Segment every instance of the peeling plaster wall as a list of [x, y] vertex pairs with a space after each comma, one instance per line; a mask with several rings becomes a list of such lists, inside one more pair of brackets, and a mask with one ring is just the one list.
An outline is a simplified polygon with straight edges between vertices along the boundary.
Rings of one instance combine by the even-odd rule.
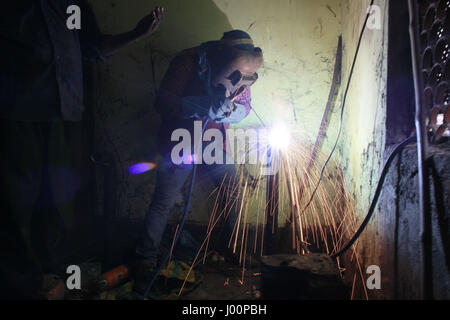
[[[358, 200], [359, 209], [364, 210], [368, 208], [380, 171], [384, 152], [386, 105], [385, 96], [386, 89], [387, 49], [387, 8], [384, 0], [374, 2], [380, 6], [382, 22], [381, 29], [366, 29], [355, 68], [346, 103], [342, 136], [339, 147], [346, 176], [354, 192], [354, 197]], [[344, 19], [343, 32], [344, 54], [341, 99], [347, 83], [359, 36], [368, 6], [371, 1], [344, 1], [343, 8], [347, 13], [348, 17]]]
[[[303, 139], [313, 141], [316, 137], [328, 96], [334, 67], [336, 49], [340, 32], [341, 14], [340, 1], [332, 0], [321, 0], [317, 1], [299, 0], [264, 1], [216, 0], [215, 3], [226, 13], [233, 28], [249, 30], [256, 44], [264, 50], [264, 65], [260, 72], [261, 78], [253, 88], [253, 106], [268, 125], [277, 121], [282, 121], [300, 133]], [[260, 125], [255, 115], [251, 115], [239, 126]]]
[[[387, 1], [379, 0], [374, 3], [379, 7], [380, 28], [370, 28], [366, 29], [346, 102], [342, 135], [339, 146], [339, 154], [346, 179], [347, 187], [352, 191], [358, 227], [367, 213], [379, 178], [384, 156], [386, 126], [386, 91], [388, 31], [388, 12]], [[356, 1], [348, 0], [342, 2], [343, 32], [344, 55], [341, 100], [347, 83], [358, 40], [370, 1]], [[367, 298], [362, 286], [367, 277], [365, 272], [368, 265], [381, 265], [381, 235], [384, 225], [380, 219], [380, 212], [377, 208], [371, 221], [359, 240], [358, 251], [360, 253], [363, 276], [357, 275], [355, 297], [360, 298]], [[350, 285], [353, 281], [354, 269], [350, 269], [343, 274]], [[368, 291], [368, 298], [374, 298], [384, 296], [382, 291]], [[344, 264], [350, 265], [350, 253], [343, 257]]]

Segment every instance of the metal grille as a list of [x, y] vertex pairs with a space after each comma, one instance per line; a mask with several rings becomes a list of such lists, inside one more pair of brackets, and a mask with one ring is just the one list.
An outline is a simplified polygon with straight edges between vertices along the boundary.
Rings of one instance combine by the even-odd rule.
[[428, 129], [432, 143], [439, 143], [447, 140], [450, 135], [450, 69], [449, 56], [450, 50], [449, 46], [450, 42], [450, 0], [419, 0], [420, 10], [420, 29], [423, 79], [424, 85], [424, 102], [428, 115]]

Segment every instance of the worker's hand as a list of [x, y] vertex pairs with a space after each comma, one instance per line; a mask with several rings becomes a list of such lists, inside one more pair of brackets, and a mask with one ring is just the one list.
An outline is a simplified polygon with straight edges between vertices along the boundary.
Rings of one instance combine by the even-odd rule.
[[135, 29], [135, 31], [137, 36], [137, 40], [139, 40], [148, 36], [156, 32], [159, 27], [160, 24], [164, 18], [164, 8], [160, 7], [156, 7], [151, 13], [143, 18], [137, 25]]
[[230, 99], [226, 98], [220, 103], [220, 104], [217, 108], [211, 107], [209, 113], [209, 117], [213, 120], [219, 123], [225, 118], [229, 116], [229, 114], [233, 111], [234, 107], [233, 103]]
[[245, 106], [237, 103], [234, 103], [233, 110], [232, 110], [228, 113], [227, 113], [225, 117], [215, 121], [218, 123], [224, 123], [235, 124], [241, 122], [246, 116], [246, 111]]

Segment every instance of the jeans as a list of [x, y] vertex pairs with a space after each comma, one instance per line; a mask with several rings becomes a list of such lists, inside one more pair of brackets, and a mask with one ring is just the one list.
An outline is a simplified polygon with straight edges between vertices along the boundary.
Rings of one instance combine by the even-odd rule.
[[[163, 167], [158, 170], [156, 187], [151, 204], [145, 218], [144, 226], [139, 239], [136, 251], [138, 257], [153, 261], [157, 260], [158, 253], [161, 240], [166, 227], [170, 212], [174, 205], [178, 195], [187, 179], [192, 171], [192, 165], [181, 165], [172, 167]], [[220, 186], [225, 180], [224, 184], [237, 186], [239, 180], [236, 176], [236, 169], [234, 165], [198, 165], [206, 170], [216, 186]], [[230, 205], [230, 211], [226, 210], [225, 212], [230, 212], [226, 224], [229, 233], [235, 225], [237, 214], [237, 208], [239, 207], [238, 194], [239, 188], [235, 187], [235, 192], [229, 192], [226, 200]]]

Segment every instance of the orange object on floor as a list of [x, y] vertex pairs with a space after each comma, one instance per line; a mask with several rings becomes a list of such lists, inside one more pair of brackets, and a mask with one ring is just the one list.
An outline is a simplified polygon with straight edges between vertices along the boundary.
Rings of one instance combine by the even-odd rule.
[[129, 271], [127, 267], [123, 265], [121, 265], [103, 274], [103, 279], [101, 282], [102, 286], [110, 288], [113, 288], [121, 283], [126, 279], [127, 279], [129, 275]]

